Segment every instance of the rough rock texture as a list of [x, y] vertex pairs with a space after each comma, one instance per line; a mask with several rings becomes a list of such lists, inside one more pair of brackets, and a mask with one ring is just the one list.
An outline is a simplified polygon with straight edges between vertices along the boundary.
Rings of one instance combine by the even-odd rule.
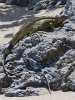
[[30, 4], [31, 5], [30, 8], [32, 6], [32, 7], [34, 11], [35, 10], [48, 9], [53, 9], [59, 7], [61, 5], [65, 5], [67, 1], [68, 0], [38, 0], [40, 1], [35, 3], [37, 4], [33, 5], [33, 6]]
[[[61, 78], [61, 87], [63, 91], [72, 90], [74, 91], [75, 89], [75, 78], [74, 80], [75, 74], [75, 56], [74, 58], [75, 54], [75, 50], [74, 49], [70, 49], [72, 50], [69, 50], [65, 53], [63, 57], [61, 57], [59, 61], [58, 60], [57, 64]], [[61, 68], [61, 69], [60, 70], [60, 68]]]
[[[5, 86], [5, 81], [1, 81], [3, 80], [5, 75], [3, 72], [2, 65], [0, 65], [0, 91], [3, 91], [4, 89], [4, 94], [7, 96], [25, 96], [36, 95], [40, 95], [41, 87], [47, 88], [48, 90], [48, 84], [49, 83], [51, 89], [54, 90], [58, 90], [60, 89], [64, 91], [75, 91], [75, 4], [74, 0], [70, 0], [66, 2], [68, 3], [67, 4], [63, 13], [63, 14], [67, 14], [69, 17], [69, 19], [65, 22], [63, 27], [61, 30], [52, 32], [51, 30], [40, 31], [38, 32], [34, 35], [30, 37], [25, 38], [21, 41], [13, 48], [12, 52], [7, 58], [7, 64], [5, 65], [7, 69], [8, 69], [13, 73], [17, 74], [18, 73], [21, 75], [19, 76], [14, 76], [16, 75], [10, 76], [9, 74], [9, 79], [13, 80], [8, 83], [11, 83]], [[0, 46], [0, 61], [2, 57], [2, 52], [7, 45], [3, 45], [5, 46]], [[32, 87], [36, 88], [34, 89], [30, 88]], [[48, 81], [48, 83], [47, 84], [47, 79]], [[8, 87], [5, 89], [3, 88]], [[39, 90], [38, 88], [39, 86]]]
[[45, 9], [49, 9], [53, 8], [54, 10], [55, 7], [59, 7], [59, 5], [65, 5], [67, 0], [0, 0], [0, 2], [8, 4], [17, 5], [23, 7], [24, 6], [28, 6], [29, 10], [38, 10]]
[[0, 0], [1, 3], [3, 3], [15, 5], [22, 6], [23, 7], [24, 6], [28, 6], [29, 2], [29, 0]]
[[24, 6], [28, 6], [29, 4], [29, 0], [12, 0], [11, 3], [13, 5], [17, 5], [23, 7]]
[[5, 0], [0, 0], [0, 3], [5, 3], [7, 1]]

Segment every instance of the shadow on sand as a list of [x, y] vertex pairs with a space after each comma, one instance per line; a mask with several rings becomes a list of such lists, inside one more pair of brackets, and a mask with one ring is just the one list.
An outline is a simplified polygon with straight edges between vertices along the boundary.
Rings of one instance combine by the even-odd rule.
[[[5, 32], [7, 30], [10, 28], [18, 27], [19, 26], [23, 26], [21, 25], [26, 24], [35, 17], [33, 16], [39, 12], [29, 11], [28, 11], [26, 7], [20, 7], [16, 6], [6, 5], [6, 7], [1, 7], [0, 10], [0, 30]], [[7, 34], [9, 35], [5, 35], [4, 38], [10, 38], [11, 35], [11, 37], [14, 36], [10, 33]]]

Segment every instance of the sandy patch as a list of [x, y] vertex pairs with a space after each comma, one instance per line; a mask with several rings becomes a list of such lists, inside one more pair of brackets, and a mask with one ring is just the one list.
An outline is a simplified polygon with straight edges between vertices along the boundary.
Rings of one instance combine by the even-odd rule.
[[0, 100], [75, 100], [75, 93], [73, 92], [63, 92], [61, 91], [53, 92], [53, 90], [51, 96], [49, 93], [42, 95], [38, 96], [34, 96], [24, 97], [6, 97], [2, 95], [0, 96]]

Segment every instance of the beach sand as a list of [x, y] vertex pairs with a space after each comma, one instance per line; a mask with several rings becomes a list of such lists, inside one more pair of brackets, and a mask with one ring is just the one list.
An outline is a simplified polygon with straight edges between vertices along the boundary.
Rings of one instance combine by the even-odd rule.
[[6, 97], [3, 95], [0, 96], [0, 100], [75, 100], [75, 93], [73, 92], [66, 92], [58, 91], [54, 92], [52, 91], [50, 95], [49, 93], [38, 96], [34, 96], [24, 97]]

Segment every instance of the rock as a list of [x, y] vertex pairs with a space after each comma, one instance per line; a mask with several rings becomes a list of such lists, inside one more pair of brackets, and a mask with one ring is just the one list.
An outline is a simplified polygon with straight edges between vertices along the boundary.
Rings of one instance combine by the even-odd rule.
[[0, 87], [2, 88], [6, 88], [10, 86], [12, 82], [12, 79], [11, 78], [6, 76], [4, 73], [0, 73]]
[[66, 14], [70, 17], [75, 16], [75, 12], [74, 11], [75, 7], [75, 3], [74, 0], [68, 0], [66, 4], [66, 6], [64, 12]]
[[[29, 9], [32, 10], [38, 10], [50, 8], [50, 9], [54, 7], [57, 6], [55, 7], [59, 7], [59, 5], [65, 5], [67, 0], [0, 0], [0, 2], [8, 4], [17, 5], [22, 7], [27, 6], [29, 6]], [[52, 7], [52, 6], [53, 6], [53, 7]]]
[[22, 7], [30, 5], [29, 4], [29, 0], [12, 0], [11, 4], [14, 5], [14, 4]]
[[49, 1], [45, 0], [44, 1], [40, 1], [37, 3], [35, 5], [33, 10], [35, 11], [36, 10], [40, 10], [48, 8], [47, 7], [47, 2]]
[[29, 4], [29, 0], [0, 0], [1, 3], [12, 4], [13, 5], [17, 5], [23, 7], [24, 6], [28, 6]]
[[7, 1], [5, 0], [0, 0], [0, 3], [5, 3]]
[[11, 4], [12, 0], [6, 0], [6, 4]]
[[[6, 91], [5, 96], [10, 97], [18, 97], [31, 96], [37, 96], [42, 95], [47, 93], [47, 90], [44, 88], [37, 88], [29, 87], [25, 90], [19, 90], [21, 89], [16, 90], [14, 89], [9, 89], [9, 92], [7, 89], [7, 93]], [[10, 92], [11, 91], [13, 92]]]
[[35, 4], [39, 2], [41, 0], [30, 0], [28, 9], [31, 10], [33, 10]]
[[[68, 83], [67, 84], [68, 90], [70, 90], [75, 91], [75, 77], [74, 79], [75, 75], [75, 70], [69, 75], [68, 79]], [[75, 69], [75, 68], [74, 67], [74, 69]]]
[[[57, 64], [58, 68], [60, 71], [61, 83], [61, 87], [63, 91], [72, 90], [72, 91], [75, 90], [74, 84], [74, 80], [72, 75], [74, 75], [74, 71], [75, 67], [74, 68], [75, 64], [75, 60], [74, 56], [75, 54], [75, 50], [74, 50], [70, 49], [72, 50], [67, 51], [63, 57], [59, 60]], [[74, 88], [73, 89], [73, 87], [74, 87]]]
[[[49, 89], [49, 87], [53, 90], [55, 90], [55, 91], [60, 89], [63, 91], [75, 91], [75, 78], [74, 80], [75, 74], [75, 13], [74, 8], [75, 10], [75, 4], [74, 0], [60, 0], [57, 2], [56, 0], [50, 1], [52, 0], [44, 0], [42, 4], [42, 1], [40, 0], [31, 0], [34, 2], [31, 2], [33, 6], [32, 8], [35, 9], [34, 6], [37, 8], [41, 7], [44, 3], [48, 5], [55, 5], [51, 7], [56, 7], [60, 5], [60, 4], [64, 4], [67, 3], [64, 12], [61, 14], [66, 14], [69, 16], [68, 20], [66, 20], [63, 24], [63, 28], [58, 31], [49, 31], [51, 30], [46, 31], [42, 31], [38, 32], [30, 37], [27, 37], [20, 41], [12, 50], [11, 54], [9, 54], [9, 55], [6, 60], [7, 60], [7, 64], [4, 66], [12, 72], [10, 73], [14, 73], [15, 74], [11, 76], [9, 75], [8, 79], [3, 72], [2, 65], [0, 65], [0, 80], [1, 92], [5, 87], [4, 94], [7, 96], [24, 96], [39, 95], [40, 93], [40, 88], [45, 88]], [[8, 45], [3, 45], [5, 46], [0, 46], [0, 62], [1, 60], [3, 55], [2, 52], [7, 46]], [[52, 6], [48, 6], [46, 7], [50, 7]], [[36, 88], [39, 87], [39, 89]], [[46, 2], [49, 1], [51, 2]], [[17, 74], [18, 76], [15, 75]], [[48, 87], [49, 84], [50, 86]], [[31, 89], [34, 88], [36, 89]], [[39, 8], [41, 9], [43, 8]], [[13, 78], [10, 78], [11, 77]]]
[[61, 0], [61, 5], [65, 5], [68, 0]]
[[59, 7], [59, 5], [65, 5], [67, 1], [68, 0], [36, 0], [38, 1], [35, 0], [35, 3], [34, 0], [31, 0], [30, 3], [29, 9], [31, 10], [34, 9], [32, 10], [37, 10], [48, 9], [46, 8], [51, 9], [54, 7]]
[[18, 97], [31, 96], [36, 95], [37, 96], [39, 94], [35, 93], [35, 91], [31, 90], [33, 91], [29, 90], [31, 91], [27, 90], [23, 90], [17, 89], [18, 90], [11, 89], [5, 93], [5, 96], [12, 97]]

